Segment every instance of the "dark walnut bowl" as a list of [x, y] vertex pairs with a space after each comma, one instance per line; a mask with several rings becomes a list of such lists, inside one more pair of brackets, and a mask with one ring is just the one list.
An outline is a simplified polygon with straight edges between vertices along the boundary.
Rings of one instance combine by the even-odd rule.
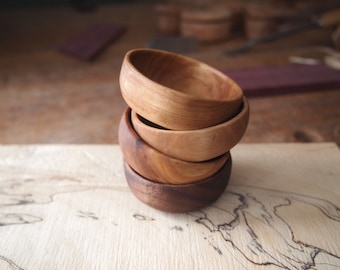
[[231, 156], [229, 155], [228, 159], [224, 166], [214, 175], [204, 180], [189, 184], [178, 185], [164, 184], [151, 181], [143, 177], [137, 173], [125, 162], [124, 165], [124, 169], [127, 182], [131, 190], [138, 199], [144, 203], [156, 209], [167, 212], [180, 213], [195, 211], [210, 205], [219, 198], [224, 191], [229, 181], [232, 164]]

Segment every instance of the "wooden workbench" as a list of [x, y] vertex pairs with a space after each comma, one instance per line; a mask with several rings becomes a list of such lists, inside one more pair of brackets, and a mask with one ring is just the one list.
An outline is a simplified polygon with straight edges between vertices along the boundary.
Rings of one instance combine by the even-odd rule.
[[[126, 105], [121, 96], [118, 81], [118, 77], [123, 57], [127, 50], [139, 47], [145, 47], [151, 37], [156, 35], [154, 10], [151, 4], [132, 3], [101, 6], [93, 13], [81, 13], [68, 7], [44, 8], [32, 10], [0, 11], [0, 28], [1, 32], [0, 53], [0, 143], [117, 143], [117, 131], [119, 119]], [[340, 143], [340, 90], [321, 89], [320, 91], [276, 96], [268, 96], [250, 99], [251, 113], [250, 122], [246, 135], [241, 142], [284, 142], [307, 141], [332, 141]], [[234, 37], [220, 44], [199, 46], [199, 50], [188, 55], [220, 69], [232, 69], [288, 65], [288, 57], [294, 52], [314, 45], [330, 45], [330, 30], [314, 30], [296, 36], [260, 46], [245, 54], [232, 57], [227, 57], [222, 54], [223, 50], [240, 45], [246, 40], [241, 37]], [[58, 51], [58, 45], [83, 30], [90, 25], [99, 22], [124, 24], [128, 30], [118, 41], [114, 43], [92, 63], [85, 63], [67, 56]]]
[[[139, 202], [129, 190], [123, 174], [121, 153], [117, 145], [118, 122], [126, 105], [120, 94], [118, 78], [121, 63], [126, 50], [146, 46], [148, 39], [156, 34], [152, 5], [134, 3], [98, 7], [95, 13], [81, 13], [68, 7], [48, 8], [18, 11], [0, 11], [0, 144], [0, 205], [0, 269], [226, 269], [340, 269], [339, 169], [340, 159], [339, 150], [335, 144], [268, 144], [268, 142], [331, 141], [340, 144], [340, 90], [323, 89], [317, 92], [250, 98], [251, 116], [247, 132], [241, 143], [232, 150], [233, 168], [230, 183], [225, 192], [216, 203], [200, 211], [184, 214], [168, 214], [153, 209]], [[280, 66], [288, 63], [288, 57], [296, 50], [316, 45], [329, 45], [329, 30], [314, 30], [287, 39], [257, 47], [249, 53], [230, 58], [222, 55], [223, 50], [242, 44], [245, 38], [235, 37], [222, 44], [205, 45], [189, 55], [220, 69], [234, 69], [252, 67]], [[107, 49], [92, 63], [85, 63], [60, 53], [57, 48], [61, 43], [96, 22], [121, 23], [128, 27], [127, 32]], [[248, 144], [253, 142], [264, 142], [267, 144]]]
[[229, 186], [215, 203], [199, 211], [182, 214], [170, 214], [153, 209], [137, 200], [130, 191], [124, 177], [122, 155], [117, 145], [23, 145], [0, 146], [0, 269], [11, 270], [72, 269], [228, 269], [340, 269], [340, 184], [340, 153], [336, 144], [326, 143], [294, 144], [239, 144], [232, 150], [233, 166]]

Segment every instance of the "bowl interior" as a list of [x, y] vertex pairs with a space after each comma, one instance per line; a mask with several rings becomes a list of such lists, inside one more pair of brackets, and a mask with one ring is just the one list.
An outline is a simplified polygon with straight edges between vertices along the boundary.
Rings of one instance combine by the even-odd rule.
[[242, 95], [242, 91], [236, 83], [224, 74], [205, 64], [183, 56], [158, 50], [135, 50], [130, 55], [129, 59], [131, 63], [138, 71], [151, 80], [157, 83], [177, 91], [194, 96], [198, 98], [217, 100], [230, 100], [240, 98]]

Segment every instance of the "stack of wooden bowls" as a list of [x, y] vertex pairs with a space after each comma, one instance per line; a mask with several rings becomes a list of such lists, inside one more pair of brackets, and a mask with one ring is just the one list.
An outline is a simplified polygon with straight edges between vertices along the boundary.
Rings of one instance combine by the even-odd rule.
[[233, 23], [233, 18], [234, 14], [230, 10], [224, 9], [209, 9], [205, 10], [184, 10], [181, 15], [181, 19], [180, 30], [182, 36], [189, 37], [193, 37], [202, 42], [216, 42], [221, 41], [226, 39], [230, 36], [231, 32], [231, 28]]
[[119, 142], [124, 158], [126, 179], [134, 195], [148, 205], [161, 210], [171, 212], [185, 212], [197, 210], [214, 202], [223, 192], [228, 183], [231, 169], [230, 149], [236, 145], [244, 134], [248, 124], [249, 116], [249, 105], [240, 88], [236, 83], [224, 74], [205, 64], [184, 56], [164, 51], [149, 49], [136, 49], [127, 52], [123, 61], [120, 76], [121, 93], [128, 106], [121, 119], [119, 130]]
[[284, 23], [285, 19], [294, 16], [294, 10], [288, 6], [282, 4], [278, 1], [271, 3], [266, 2], [261, 4], [262, 3], [255, 2], [252, 4], [247, 5], [246, 9], [245, 24], [245, 32], [248, 39], [253, 39], [275, 32], [280, 30], [280, 26]]
[[179, 34], [180, 23], [180, 18], [181, 8], [179, 5], [171, 4], [158, 4], [155, 6], [155, 10], [157, 15], [157, 28], [159, 32], [160, 33], [164, 35], [175, 35]]
[[214, 6], [200, 7], [192, 5], [185, 5], [162, 3], [156, 5], [155, 8], [157, 28], [158, 33], [162, 35], [166, 35], [174, 36], [179, 35], [185, 37], [191, 37], [203, 43], [210, 43], [219, 42], [227, 39], [231, 34], [232, 29], [241, 16], [240, 9], [226, 7], [225, 5], [221, 6]]

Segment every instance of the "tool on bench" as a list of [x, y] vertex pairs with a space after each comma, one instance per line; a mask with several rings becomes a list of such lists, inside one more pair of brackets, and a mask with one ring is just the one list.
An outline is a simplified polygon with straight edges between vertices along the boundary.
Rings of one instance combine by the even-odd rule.
[[294, 27], [269, 34], [258, 38], [252, 39], [248, 41], [242, 46], [238, 48], [223, 52], [225, 53], [223, 54], [230, 55], [242, 53], [259, 44], [272, 41], [304, 31], [317, 28], [333, 26], [339, 24], [340, 24], [340, 8], [337, 9], [331, 10], [324, 13], [319, 16], [318, 19], [313, 20], [310, 22], [299, 25]]

